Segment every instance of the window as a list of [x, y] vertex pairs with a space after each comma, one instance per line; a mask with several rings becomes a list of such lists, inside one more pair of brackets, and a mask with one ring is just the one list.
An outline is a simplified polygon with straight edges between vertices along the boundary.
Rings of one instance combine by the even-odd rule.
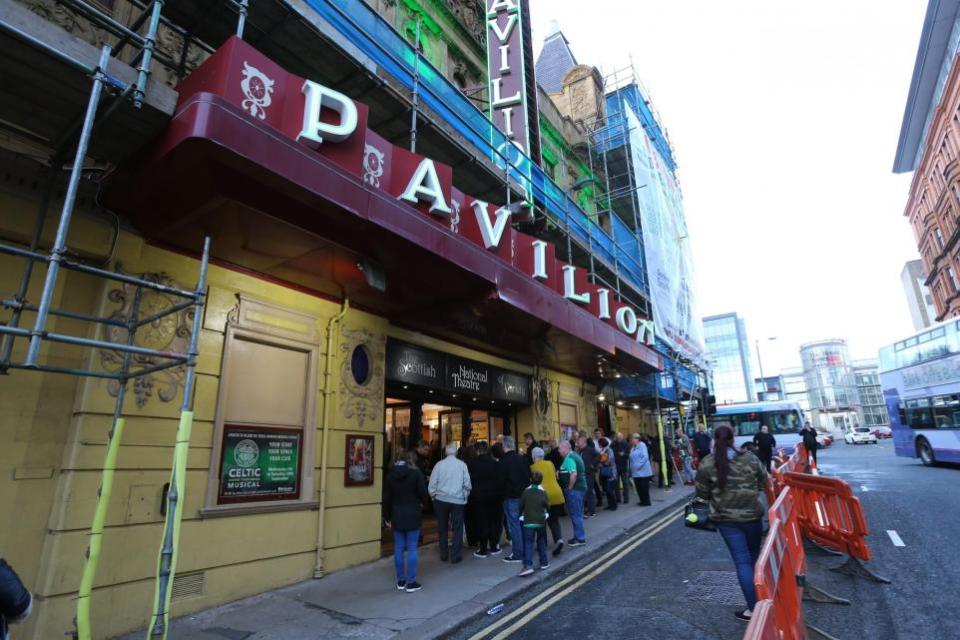
[[314, 504], [313, 479], [319, 339], [317, 332], [317, 317], [241, 296], [237, 319], [226, 326], [213, 436], [213, 446], [204, 513], [208, 515], [240, 509], [248, 511], [283, 505], [310, 506]]
[[943, 396], [937, 396], [932, 399], [934, 425], [939, 429], [948, 428], [960, 427], [960, 396], [956, 395], [945, 395]]
[[577, 406], [564, 403], [559, 403], [559, 417], [561, 436], [564, 439], [571, 439], [576, 435], [578, 428], [578, 415]]
[[939, 227], [934, 227], [934, 233], [939, 249], [943, 249], [944, 245], [944, 241], [942, 233]]
[[901, 404], [903, 423], [911, 428], [918, 429], [922, 429], [933, 428], [934, 421], [929, 399], [919, 399], [905, 401], [905, 406]]
[[351, 373], [357, 385], [362, 386], [369, 382], [371, 376], [369, 352], [365, 345], [357, 345], [354, 349], [351, 358]]
[[957, 285], [952, 268], [949, 266], [945, 268], [945, 272], [949, 286], [951, 292], [957, 292]]

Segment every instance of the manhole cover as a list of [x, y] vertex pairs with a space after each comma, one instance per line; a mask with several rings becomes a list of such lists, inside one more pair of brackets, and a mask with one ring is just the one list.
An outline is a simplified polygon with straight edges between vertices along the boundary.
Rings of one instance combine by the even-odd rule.
[[713, 603], [734, 606], [745, 606], [746, 604], [740, 588], [736, 573], [732, 571], [704, 571], [698, 573], [687, 585], [686, 599], [692, 601]]

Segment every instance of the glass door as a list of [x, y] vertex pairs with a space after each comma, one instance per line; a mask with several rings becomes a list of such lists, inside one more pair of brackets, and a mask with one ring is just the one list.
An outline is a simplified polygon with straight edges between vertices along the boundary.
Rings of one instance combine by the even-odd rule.
[[491, 413], [489, 416], [489, 441], [491, 444], [500, 436], [504, 435], [505, 416]]
[[385, 410], [385, 435], [384, 458], [384, 469], [389, 468], [402, 450], [408, 449], [416, 444], [411, 442], [410, 427], [411, 409], [409, 404], [402, 405], [388, 404]]
[[489, 416], [488, 412], [480, 410], [472, 410], [470, 416], [471, 427], [469, 437], [469, 444], [474, 444], [480, 441], [490, 442], [490, 429]]
[[453, 442], [459, 446], [462, 441], [462, 411], [456, 410], [440, 411], [441, 443], [441, 451], [448, 443]]

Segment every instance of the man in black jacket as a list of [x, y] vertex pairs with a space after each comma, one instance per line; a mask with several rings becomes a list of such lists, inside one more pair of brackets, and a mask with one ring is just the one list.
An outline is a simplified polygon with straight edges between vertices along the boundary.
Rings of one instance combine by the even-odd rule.
[[535, 439], [532, 433], [528, 432], [524, 434], [525, 451], [524, 456], [529, 466], [533, 464], [532, 453], [533, 448], [541, 446]]
[[474, 553], [474, 557], [483, 558], [500, 553], [499, 539], [501, 530], [500, 521], [504, 497], [503, 477], [500, 471], [500, 464], [491, 456], [488, 444], [481, 440], [475, 445], [476, 455], [468, 464], [472, 487], [470, 498], [475, 507], [478, 542], [478, 548]]
[[773, 435], [769, 433], [769, 429], [767, 425], [762, 425], [759, 433], [755, 434], [753, 440], [757, 447], [757, 452], [758, 456], [769, 473], [771, 469], [771, 462], [774, 448], [776, 447], [776, 441]]
[[813, 456], [814, 463], [817, 463], [817, 451], [819, 447], [819, 444], [816, 437], [817, 435], [816, 431], [812, 428], [811, 423], [807, 421], [804, 427], [800, 432], [803, 440], [803, 444], [809, 455]]
[[585, 432], [581, 432], [577, 440], [577, 452], [583, 460], [586, 473], [587, 491], [585, 496], [584, 517], [589, 518], [596, 516], [597, 507], [602, 505], [596, 494], [596, 490], [597, 484], [596, 477], [598, 469], [598, 453], [594, 445], [592, 440], [587, 437]]
[[621, 485], [620, 498], [623, 504], [627, 504], [629, 501], [628, 495], [630, 482], [629, 465], [629, 455], [631, 447], [622, 433], [618, 431], [615, 434], [611, 449], [614, 451], [618, 476], [618, 481]]
[[506, 526], [508, 530], [512, 547], [511, 555], [504, 558], [504, 562], [518, 563], [523, 561], [523, 538], [519, 507], [519, 499], [523, 491], [531, 483], [530, 467], [523, 456], [517, 453], [515, 439], [511, 436], [504, 436], [502, 444], [504, 453], [499, 463], [500, 471], [504, 493], [503, 509]]
[[700, 425], [693, 437], [693, 443], [699, 460], [703, 460], [706, 456], [710, 454], [711, 439], [704, 426]]

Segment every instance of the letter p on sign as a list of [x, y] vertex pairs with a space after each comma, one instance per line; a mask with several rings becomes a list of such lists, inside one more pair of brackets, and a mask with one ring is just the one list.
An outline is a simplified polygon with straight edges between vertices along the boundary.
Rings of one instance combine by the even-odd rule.
[[[356, 106], [350, 98], [343, 94], [311, 81], [306, 80], [301, 90], [305, 96], [305, 102], [303, 116], [303, 127], [297, 138], [298, 141], [305, 141], [312, 146], [318, 146], [323, 143], [325, 138], [332, 142], [341, 142], [347, 139], [356, 129], [358, 122], [358, 115]], [[321, 113], [323, 108], [327, 108], [339, 114], [339, 123], [326, 123], [321, 121]]]

